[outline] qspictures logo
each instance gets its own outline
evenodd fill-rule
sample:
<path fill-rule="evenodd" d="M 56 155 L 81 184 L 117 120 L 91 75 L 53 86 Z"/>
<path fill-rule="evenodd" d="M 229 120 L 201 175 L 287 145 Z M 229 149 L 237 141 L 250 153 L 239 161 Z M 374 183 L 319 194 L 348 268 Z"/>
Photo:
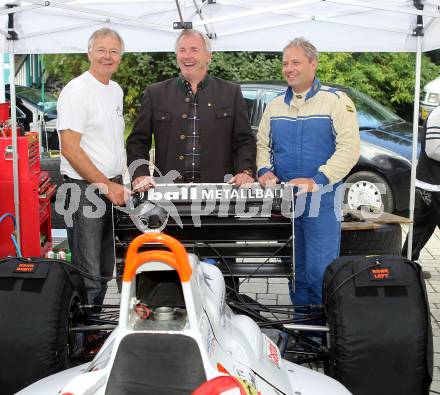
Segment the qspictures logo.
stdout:
<path fill-rule="evenodd" d="M 223 217 L 270 217 L 274 211 L 287 218 L 296 218 L 303 215 L 310 217 L 318 217 L 323 200 L 328 205 L 329 196 L 337 219 L 341 218 L 342 198 L 348 185 L 344 184 L 332 185 L 320 185 L 317 192 L 295 196 L 295 190 L 290 184 L 279 184 L 269 188 L 262 188 L 256 183 L 240 188 L 232 184 L 225 183 L 215 184 L 174 184 L 175 180 L 181 175 L 176 171 L 171 171 L 164 176 L 155 177 L 156 187 L 141 194 L 132 194 L 125 207 L 115 206 L 115 208 L 127 214 L 138 229 L 145 233 L 151 231 L 162 231 L 171 218 L 178 226 L 183 227 L 182 216 L 191 217 L 194 227 L 201 227 L 201 217 L 212 215 Z M 65 222 L 68 227 L 73 226 L 73 215 L 80 210 L 83 216 L 89 218 L 100 218 L 105 214 L 107 207 L 103 199 L 106 189 L 105 185 L 91 184 L 82 189 L 77 182 L 63 184 L 58 188 L 55 207 L 57 213 L 64 217 Z M 134 174 L 134 170 L 137 166 L 149 163 L 145 161 L 136 161 L 129 169 L 129 174 Z M 361 214 L 370 218 L 379 216 L 381 211 L 372 213 L 365 209 Z M 155 173 L 160 174 L 157 168 Z"/>

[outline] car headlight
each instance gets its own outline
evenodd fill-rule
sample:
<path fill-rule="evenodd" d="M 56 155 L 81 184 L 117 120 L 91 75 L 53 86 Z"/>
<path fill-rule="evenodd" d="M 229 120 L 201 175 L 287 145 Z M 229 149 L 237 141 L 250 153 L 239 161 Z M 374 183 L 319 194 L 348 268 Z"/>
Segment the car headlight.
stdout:
<path fill-rule="evenodd" d="M 440 98 L 438 93 L 435 93 L 431 92 L 427 94 L 427 97 L 426 102 L 431 105 L 435 105 L 436 106 L 440 104 Z"/>

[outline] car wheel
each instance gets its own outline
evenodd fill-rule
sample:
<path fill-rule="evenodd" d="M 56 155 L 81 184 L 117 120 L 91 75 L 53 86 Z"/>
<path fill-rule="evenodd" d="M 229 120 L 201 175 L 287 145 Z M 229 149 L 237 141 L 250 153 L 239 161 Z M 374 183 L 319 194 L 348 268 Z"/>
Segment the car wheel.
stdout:
<path fill-rule="evenodd" d="M 60 158 L 45 157 L 41 157 L 40 162 L 40 167 L 42 171 L 46 171 L 48 172 L 51 179 L 51 183 L 56 185 L 57 187 L 61 185 L 63 181 L 60 171 Z"/>
<path fill-rule="evenodd" d="M 51 184 L 56 184 L 57 188 L 63 183 L 63 179 L 60 170 L 60 158 L 42 157 L 40 161 L 40 166 L 42 171 L 47 171 L 49 174 L 51 180 Z M 56 191 L 52 198 L 51 205 L 51 225 L 52 229 L 65 229 L 66 227 L 64 217 L 57 213 L 55 209 L 55 203 Z"/>
<path fill-rule="evenodd" d="M 66 261 L 34 258 L 25 261 L 14 257 L 0 260 L 0 276 L 2 280 L 0 290 L 0 351 L 0 380 L 3 394 L 12 394 L 40 379 L 72 366 L 74 362 L 71 357 L 78 335 L 71 330 L 83 318 L 79 307 L 87 300 L 82 278 L 77 271 L 66 265 Z M 16 267 L 20 264 L 31 268 L 34 272 L 15 273 Z"/>
<path fill-rule="evenodd" d="M 400 224 L 381 224 L 379 228 L 375 229 L 353 230 L 342 230 L 341 237 L 340 256 L 365 255 L 401 255 L 402 241 L 402 232 Z"/>
<path fill-rule="evenodd" d="M 383 177 L 376 173 L 369 171 L 359 171 L 349 176 L 345 181 L 347 186 L 345 193 L 344 203 L 348 206 L 349 209 L 357 209 L 363 206 L 368 206 L 391 213 L 393 212 L 395 205 L 395 199 L 391 188 L 388 182 Z"/>

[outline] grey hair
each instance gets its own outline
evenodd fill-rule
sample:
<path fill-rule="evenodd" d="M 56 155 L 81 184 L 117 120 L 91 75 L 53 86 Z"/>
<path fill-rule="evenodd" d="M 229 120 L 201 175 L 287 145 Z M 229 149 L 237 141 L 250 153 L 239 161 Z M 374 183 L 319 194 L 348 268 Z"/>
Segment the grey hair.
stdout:
<path fill-rule="evenodd" d="M 201 38 L 202 38 L 204 44 L 204 48 L 206 52 L 210 53 L 212 52 L 210 40 L 206 35 L 197 30 L 193 29 L 185 29 L 183 30 L 182 30 L 177 39 L 175 43 L 175 53 L 177 54 L 178 49 L 178 45 L 181 39 L 186 36 L 193 35 L 197 35 Z"/>
<path fill-rule="evenodd" d="M 123 40 L 122 38 L 117 31 L 109 28 L 102 28 L 93 32 L 89 39 L 88 44 L 88 52 L 90 52 L 94 44 L 95 40 L 99 37 L 110 35 L 114 36 L 119 42 L 121 47 L 121 52 L 123 53 L 125 49 L 125 45 Z"/>
<path fill-rule="evenodd" d="M 318 60 L 318 53 L 317 49 L 311 42 L 307 40 L 303 37 L 298 37 L 288 43 L 283 49 L 283 53 L 286 49 L 293 47 L 297 47 L 301 48 L 305 51 L 306 55 L 310 61 L 314 60 Z"/>

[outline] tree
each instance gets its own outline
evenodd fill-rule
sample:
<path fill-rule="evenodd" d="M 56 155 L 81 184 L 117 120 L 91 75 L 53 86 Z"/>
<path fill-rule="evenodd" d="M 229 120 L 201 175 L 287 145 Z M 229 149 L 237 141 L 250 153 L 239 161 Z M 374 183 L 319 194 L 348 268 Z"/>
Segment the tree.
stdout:
<path fill-rule="evenodd" d="M 411 53 L 321 53 L 317 76 L 323 81 L 349 86 L 367 94 L 408 120 L 412 120 L 415 73 L 415 55 Z M 175 55 L 171 53 L 131 53 L 125 54 L 118 71 L 113 77 L 124 89 L 125 113 L 126 119 L 130 124 L 134 120 L 141 102 L 143 91 L 148 84 L 176 76 L 179 72 L 175 59 Z M 281 80 L 281 53 L 231 52 L 215 52 L 209 69 L 212 74 L 224 79 L 236 81 L 263 80 Z M 68 55 L 46 55 L 46 70 L 50 76 L 65 83 L 89 68 L 86 55 L 70 54 Z M 436 65 L 428 56 L 423 55 L 422 64 L 421 86 L 440 75 L 440 66 Z"/>
<path fill-rule="evenodd" d="M 415 80 L 415 54 L 409 53 L 356 53 L 352 54 L 344 53 L 327 53 L 321 55 L 319 69 L 321 78 L 325 81 L 330 81 L 355 88 L 372 97 L 398 114 L 408 120 L 412 120 Z M 435 65 L 426 55 L 422 55 L 421 87 L 434 78 L 440 74 L 440 66 Z"/>

